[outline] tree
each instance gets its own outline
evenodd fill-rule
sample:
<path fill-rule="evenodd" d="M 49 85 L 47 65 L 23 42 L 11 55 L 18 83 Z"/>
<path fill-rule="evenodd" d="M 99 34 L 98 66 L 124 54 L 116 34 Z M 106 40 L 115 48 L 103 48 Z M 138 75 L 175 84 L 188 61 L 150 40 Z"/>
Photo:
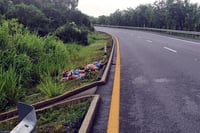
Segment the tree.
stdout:
<path fill-rule="evenodd" d="M 96 22 L 98 23 L 96 24 L 111 24 L 109 22 L 109 18 L 104 15 L 100 16 L 99 16 Z"/>
<path fill-rule="evenodd" d="M 140 5 L 134 9 L 130 8 L 127 9 L 122 11 L 118 10 L 113 13 L 109 16 L 101 16 L 95 21 L 98 23 L 104 24 L 121 25 L 145 27 L 160 28 L 168 29 L 185 30 L 194 30 L 199 31 L 200 29 L 200 8 L 197 4 L 193 4 L 189 2 L 189 0 L 159 0 L 154 2 L 154 4 L 150 4 Z"/>
<path fill-rule="evenodd" d="M 50 4 L 55 7 L 63 9 L 63 8 L 68 9 L 75 9 L 78 5 L 78 0 L 12 0 L 15 4 L 19 4 L 23 3 L 27 5 L 32 5 L 30 4 L 37 6 L 35 7 L 40 7 L 47 4 Z"/>
<path fill-rule="evenodd" d="M 152 17 L 153 7 L 150 5 L 141 5 L 137 7 L 135 11 L 137 15 L 137 26 L 142 27 L 150 27 L 152 24 Z"/>
<path fill-rule="evenodd" d="M 89 17 L 81 13 L 80 11 L 76 10 L 70 10 L 67 12 L 65 13 L 68 13 L 68 18 L 69 16 L 70 21 L 74 22 L 78 25 L 87 26 L 85 27 L 92 28 L 91 25 L 91 21 L 90 23 Z"/>
<path fill-rule="evenodd" d="M 88 33 L 88 32 L 81 27 L 80 27 L 73 22 L 71 23 L 67 23 L 64 25 L 58 28 L 55 33 L 56 36 L 65 43 L 70 42 L 76 42 L 83 45 L 87 45 L 88 43 L 87 37 Z"/>
<path fill-rule="evenodd" d="M 60 12 L 54 8 L 52 7 L 47 7 L 49 6 L 45 7 L 42 9 L 42 11 L 49 20 L 49 24 L 48 26 L 49 32 L 52 32 L 60 26 L 65 24 L 67 18 L 64 18 L 61 12 Z"/>
<path fill-rule="evenodd" d="M 83 27 L 86 31 L 89 30 L 93 30 L 93 28 L 89 19 L 90 18 L 76 9 L 76 8 L 78 4 L 78 0 L 0 0 L 0 19 L 2 19 L 5 15 L 7 20 L 8 19 L 17 18 L 19 22 L 20 23 L 29 28 L 31 31 L 36 32 L 41 36 L 44 36 L 48 34 L 53 34 L 53 32 L 61 26 L 62 26 L 67 23 L 75 22 L 78 26 Z"/>
<path fill-rule="evenodd" d="M 78 0 L 52 0 L 52 2 L 54 2 L 57 8 L 58 7 L 70 9 L 75 9 L 78 5 Z"/>
<path fill-rule="evenodd" d="M 8 10 L 11 4 L 12 4 L 10 0 L 0 0 L 0 15 L 2 15 L 6 14 L 6 13 Z"/>
<path fill-rule="evenodd" d="M 16 5 L 14 9 L 9 11 L 9 13 L 7 15 L 8 18 L 17 18 L 19 22 L 23 24 L 24 26 L 29 27 L 30 30 L 33 31 L 38 31 L 42 36 L 43 34 L 45 35 L 47 31 L 47 26 L 49 22 L 49 19 L 45 16 L 43 12 L 42 12 L 36 7 L 32 5 L 19 4 L 17 5 Z"/>
<path fill-rule="evenodd" d="M 200 26 L 200 9 L 197 4 L 189 4 L 187 0 L 185 0 L 185 6 L 186 6 L 185 10 L 186 14 L 185 18 L 184 29 L 187 30 L 185 29 L 191 30 L 195 30 L 199 31 L 200 29 L 197 27 Z"/>
<path fill-rule="evenodd" d="M 126 10 L 124 10 L 122 14 L 123 14 L 122 23 L 122 25 L 126 26 L 124 25 L 131 26 L 136 26 L 137 25 L 135 19 L 136 21 L 135 15 L 136 17 L 135 12 L 136 11 L 132 8 L 129 8 Z"/>
<path fill-rule="evenodd" d="M 122 13 L 119 9 L 117 10 L 113 13 L 110 15 L 110 24 L 115 25 L 121 25 L 122 23 Z"/>

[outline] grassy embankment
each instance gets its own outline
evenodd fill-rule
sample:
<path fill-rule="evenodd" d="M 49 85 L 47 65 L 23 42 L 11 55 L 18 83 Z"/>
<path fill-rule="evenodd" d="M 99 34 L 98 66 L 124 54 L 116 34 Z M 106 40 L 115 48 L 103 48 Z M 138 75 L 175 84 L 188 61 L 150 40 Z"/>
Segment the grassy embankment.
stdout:
<path fill-rule="evenodd" d="M 61 41 L 53 36 L 40 37 L 35 34 L 31 33 L 21 25 L 20 25 L 13 20 L 9 21 L 2 21 L 0 24 L 0 95 L 0 112 L 5 111 L 15 106 L 16 102 L 21 101 L 25 102 L 30 104 L 56 96 L 85 84 L 92 82 L 95 78 L 95 74 L 90 73 L 85 80 L 80 80 L 68 81 L 64 83 L 60 83 L 61 73 L 64 70 L 68 70 L 83 67 L 87 64 L 95 61 L 104 59 L 103 54 L 104 53 L 103 48 L 105 44 L 111 45 L 111 39 L 107 35 L 96 33 L 91 33 L 88 35 L 89 45 L 87 46 L 83 46 L 76 44 L 71 43 L 65 44 Z"/>

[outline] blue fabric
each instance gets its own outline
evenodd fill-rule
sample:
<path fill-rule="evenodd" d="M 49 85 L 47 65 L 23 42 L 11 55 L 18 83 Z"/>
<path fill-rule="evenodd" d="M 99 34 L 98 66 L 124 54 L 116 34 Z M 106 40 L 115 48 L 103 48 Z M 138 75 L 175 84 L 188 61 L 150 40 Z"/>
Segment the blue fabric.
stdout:
<path fill-rule="evenodd" d="M 101 63 L 100 62 L 95 62 L 94 64 L 99 70 Z"/>
<path fill-rule="evenodd" d="M 72 73 L 74 75 L 80 75 L 80 72 L 77 70 L 73 70 Z"/>

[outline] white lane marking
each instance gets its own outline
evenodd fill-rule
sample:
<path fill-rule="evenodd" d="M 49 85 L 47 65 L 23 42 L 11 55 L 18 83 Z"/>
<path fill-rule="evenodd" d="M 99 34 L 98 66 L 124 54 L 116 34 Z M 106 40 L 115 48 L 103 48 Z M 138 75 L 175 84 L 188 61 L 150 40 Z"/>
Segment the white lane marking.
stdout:
<path fill-rule="evenodd" d="M 177 51 L 167 47 L 163 47 L 163 48 L 175 53 L 177 53 Z"/>
<path fill-rule="evenodd" d="M 170 37 L 166 37 L 174 40 L 183 41 L 184 42 L 196 44 L 200 45 L 200 43 L 198 42 L 189 41 L 176 38 Z M 188 43 L 187 45 L 189 45 Z"/>
<path fill-rule="evenodd" d="M 164 38 L 168 38 L 172 40 L 183 41 L 181 42 L 186 42 L 186 43 L 186 46 L 187 45 L 194 44 L 198 44 L 198 46 L 200 46 L 200 42 L 196 42 L 185 40 L 172 37 L 168 37 L 163 35 L 157 35 Z M 187 43 L 191 43 L 189 44 L 187 44 Z"/>
<path fill-rule="evenodd" d="M 160 83 L 166 83 L 170 82 L 170 80 L 166 78 L 158 78 L 153 80 L 155 81 L 153 82 Z"/>
<path fill-rule="evenodd" d="M 152 43 L 152 41 L 150 40 L 146 40 L 147 42 Z"/>

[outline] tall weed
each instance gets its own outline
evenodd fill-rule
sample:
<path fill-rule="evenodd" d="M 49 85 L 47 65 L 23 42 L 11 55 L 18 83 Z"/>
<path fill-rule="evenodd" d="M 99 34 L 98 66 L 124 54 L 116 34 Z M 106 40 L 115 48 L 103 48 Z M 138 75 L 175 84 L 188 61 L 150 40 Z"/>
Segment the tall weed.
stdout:
<path fill-rule="evenodd" d="M 16 73 L 14 68 L 10 67 L 7 71 L 3 71 L 2 67 L 1 69 L 0 67 L 0 85 L 1 97 L 1 101 L 2 99 L 1 104 L 2 104 L 1 109 L 8 104 L 11 105 L 16 103 L 23 95 L 23 91 L 20 84 L 21 80 L 21 76 L 19 74 L 19 77 Z"/>
<path fill-rule="evenodd" d="M 32 65 L 30 57 L 25 54 L 20 54 L 15 56 L 15 61 L 14 59 L 13 65 L 15 69 L 17 74 L 20 75 L 21 75 L 21 82 L 24 87 L 28 87 L 30 85 L 27 85 L 31 82 L 32 78 L 31 80 L 31 74 L 33 65 Z"/>
<path fill-rule="evenodd" d="M 26 92 L 33 92 L 38 91 L 38 89 L 48 97 L 53 97 L 63 93 L 64 89 L 63 85 L 55 82 L 53 79 L 59 78 L 58 74 L 62 71 L 66 69 L 72 69 L 85 66 L 85 65 L 94 61 L 103 58 L 98 55 L 103 55 L 102 47 L 104 46 L 105 40 L 95 34 L 90 34 L 89 39 L 90 45 L 86 47 L 78 45 L 73 43 L 69 44 L 64 44 L 62 41 L 58 40 L 53 36 L 40 37 L 37 35 L 31 33 L 20 25 L 13 21 L 3 21 L 0 25 L 0 95 L 0 109 L 17 102 L 20 98 L 24 98 L 24 93 L 31 94 Z"/>
<path fill-rule="evenodd" d="M 1 93 L 0 98 L 0 110 L 6 109 L 5 108 L 8 103 L 7 99 L 6 98 L 6 92 L 4 90 L 5 81 L 1 79 L 3 79 L 2 71 L 1 69 L 0 82 L 0 95 Z"/>
<path fill-rule="evenodd" d="M 8 23 L 2 23 L 2 25 L 0 27 L 0 47 L 1 49 L 5 49 L 7 47 L 9 39 L 9 34 Z"/>
<path fill-rule="evenodd" d="M 57 83 L 52 80 L 51 77 L 46 77 L 38 87 L 41 92 L 43 93 L 49 98 L 60 95 L 61 94 L 64 92 L 64 88 L 63 84 Z"/>

